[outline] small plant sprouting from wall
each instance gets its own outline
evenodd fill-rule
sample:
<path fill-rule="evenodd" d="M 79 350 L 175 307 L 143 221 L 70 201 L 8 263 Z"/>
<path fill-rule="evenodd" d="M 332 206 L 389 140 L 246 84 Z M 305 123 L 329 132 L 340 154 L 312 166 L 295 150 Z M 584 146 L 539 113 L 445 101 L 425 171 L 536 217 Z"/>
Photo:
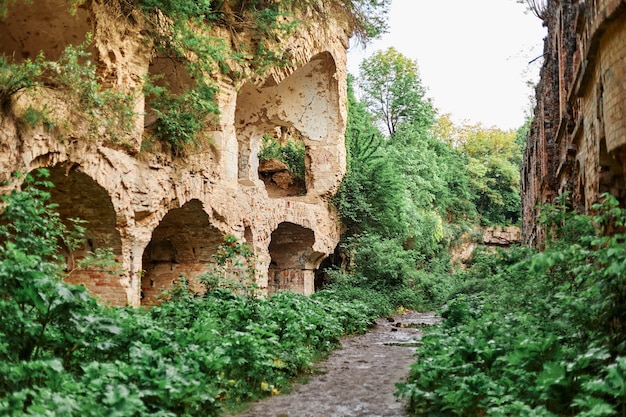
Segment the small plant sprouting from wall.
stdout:
<path fill-rule="evenodd" d="M 179 154 L 188 144 L 199 145 L 198 137 L 201 131 L 211 119 L 219 114 L 219 109 L 214 99 L 215 95 L 215 88 L 207 85 L 199 85 L 178 95 L 174 95 L 167 87 L 155 85 L 149 82 L 144 85 L 144 90 L 150 100 L 150 104 L 157 120 L 153 128 L 155 137 L 164 142 L 170 147 L 174 154 Z"/>
<path fill-rule="evenodd" d="M 99 83 L 95 65 L 89 60 L 91 54 L 85 50 L 93 40 L 89 33 L 84 42 L 77 46 L 67 45 L 58 61 L 48 61 L 42 52 L 33 60 L 28 59 L 18 63 L 11 63 L 5 56 L 0 56 L 0 104 L 5 112 L 9 110 L 12 98 L 28 90 L 33 93 L 31 102 L 21 114 L 16 115 L 20 124 L 32 127 L 42 124 L 48 128 L 56 126 L 68 131 L 73 127 L 66 117 L 49 107 L 47 100 L 40 100 L 43 88 L 50 88 L 68 93 L 63 98 L 69 112 L 78 115 L 82 121 L 86 122 L 89 137 L 101 136 L 104 131 L 115 143 L 132 131 L 135 121 L 134 105 L 136 97 L 118 90 L 102 88 Z"/>
<path fill-rule="evenodd" d="M 10 103 L 11 98 L 20 92 L 37 85 L 37 79 L 42 75 L 44 59 L 41 54 L 34 60 L 28 59 L 20 63 L 12 63 L 4 56 L 0 56 L 0 106 L 4 111 Z"/>

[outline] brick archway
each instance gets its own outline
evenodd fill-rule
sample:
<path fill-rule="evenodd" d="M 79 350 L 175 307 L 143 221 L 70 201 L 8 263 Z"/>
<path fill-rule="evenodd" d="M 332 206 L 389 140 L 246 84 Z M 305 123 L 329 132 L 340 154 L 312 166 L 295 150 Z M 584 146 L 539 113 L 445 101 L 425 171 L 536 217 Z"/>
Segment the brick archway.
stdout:
<path fill-rule="evenodd" d="M 142 297 L 141 304 L 154 304 L 162 291 L 169 288 L 183 275 L 193 286 L 195 278 L 207 271 L 207 264 L 212 263 L 212 255 L 216 253 L 218 247 L 222 242 L 223 236 L 221 232 L 210 224 L 209 217 L 199 200 L 193 199 L 180 208 L 170 210 L 155 229 L 152 234 L 152 239 L 144 251 L 142 259 L 143 274 L 141 283 Z"/>

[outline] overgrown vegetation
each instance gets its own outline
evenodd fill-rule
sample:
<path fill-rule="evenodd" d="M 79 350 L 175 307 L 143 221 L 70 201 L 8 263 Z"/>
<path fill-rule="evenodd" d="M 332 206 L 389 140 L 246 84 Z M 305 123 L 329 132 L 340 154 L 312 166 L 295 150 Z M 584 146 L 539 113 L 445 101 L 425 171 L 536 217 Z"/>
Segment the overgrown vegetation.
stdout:
<path fill-rule="evenodd" d="M 27 90 L 33 93 L 29 100 L 29 104 L 22 113 L 17 115 L 19 122 L 32 127 L 42 124 L 48 128 L 57 127 L 65 132 L 73 129 L 86 127 L 88 137 L 100 136 L 106 133 L 112 141 L 118 141 L 131 132 L 135 122 L 134 105 L 135 99 L 132 94 L 127 94 L 114 89 L 103 89 L 99 84 L 96 67 L 89 59 L 90 55 L 87 49 L 93 39 L 89 33 L 86 39 L 81 45 L 68 45 L 57 61 L 48 61 L 41 52 L 34 60 L 27 59 L 18 63 L 9 62 L 5 56 L 0 56 L 0 104 L 5 112 L 9 110 L 12 97 Z M 45 94 L 44 87 L 57 89 L 65 92 L 63 109 L 50 108 L 47 101 L 40 98 Z M 72 115 L 80 115 L 80 119 L 74 120 L 60 112 L 64 111 Z"/>
<path fill-rule="evenodd" d="M 551 233 L 543 251 L 533 253 L 528 249 L 477 257 L 473 266 L 466 274 L 467 286 L 447 303 L 441 314 L 447 319 L 442 326 L 425 337 L 408 383 L 400 385 L 400 394 L 410 398 L 413 416 L 472 416 L 495 415 L 538 416 L 626 416 L 626 358 L 625 306 L 626 236 L 622 233 L 626 212 L 611 195 L 605 195 L 603 203 L 596 206 L 597 215 L 588 216 L 571 213 L 565 198 L 542 208 L 541 225 Z"/>
<path fill-rule="evenodd" d="M 469 233 L 481 224 L 509 225 L 518 221 L 520 209 L 518 171 L 521 153 L 515 133 L 474 126 L 455 126 L 446 115 L 439 116 L 428 98 L 419 76 L 417 64 L 391 49 L 376 54 L 363 62 L 359 80 L 349 79 L 348 124 L 346 134 L 348 157 L 348 171 L 333 202 L 338 209 L 346 230 L 342 242 L 342 249 L 350 259 L 348 270 L 332 272 L 331 279 L 336 287 L 342 282 L 383 292 L 403 295 L 397 299 L 398 305 L 415 308 L 438 307 L 459 284 L 450 259 L 450 250 L 464 233 Z M 363 100 L 357 100 L 352 84 L 360 86 Z"/>
<path fill-rule="evenodd" d="M 245 247 L 229 238 L 221 248 L 214 272 L 204 281 L 216 283 L 201 294 L 192 292 L 184 279 L 166 295 L 163 304 L 150 310 L 111 308 L 101 305 L 88 295 L 84 287 L 65 284 L 59 246 L 61 241 L 70 248 L 79 243 L 80 228 L 70 234 L 47 201 L 49 194 L 41 188 L 50 184 L 27 178 L 23 188 L 5 196 L 0 229 L 0 341 L 0 414 L 9 416 L 70 415 L 98 416 L 105 415 L 132 416 L 218 416 L 225 409 L 262 396 L 278 394 L 292 377 L 312 371 L 312 361 L 336 346 L 341 335 L 364 332 L 369 326 L 376 312 L 365 303 L 340 301 L 334 292 L 321 292 L 311 297 L 290 293 L 280 293 L 268 298 L 256 297 L 254 291 L 245 291 L 247 281 L 232 275 L 233 267 L 243 279 L 254 271 L 237 262 L 250 254 Z"/>
<path fill-rule="evenodd" d="M 264 135 L 261 149 L 258 155 L 259 161 L 263 161 L 271 159 L 276 159 L 286 164 L 290 171 L 297 180 L 305 180 L 305 160 L 306 148 L 303 141 L 288 139 L 283 143 L 269 135 Z"/>
<path fill-rule="evenodd" d="M 346 20 L 357 37 L 364 42 L 381 34 L 385 29 L 390 0 L 338 0 L 321 8 L 319 2 L 311 0 L 225 2 L 221 1 L 159 0 L 141 0 L 136 3 L 120 0 L 118 6 L 121 12 L 120 17 L 135 25 L 138 11 L 147 27 L 141 31 L 151 43 L 158 57 L 166 57 L 184 68 L 192 82 L 175 92 L 166 80 L 146 79 L 144 92 L 156 119 L 150 130 L 155 138 L 163 142 L 176 154 L 182 153 L 187 146 L 202 143 L 201 132 L 219 117 L 219 108 L 215 100 L 218 89 L 216 74 L 235 81 L 264 76 L 269 68 L 285 66 L 293 60 L 289 51 L 281 47 L 281 41 L 291 36 L 298 27 L 306 23 L 296 18 L 301 15 L 316 15 L 320 21 L 326 21 L 329 14 Z M 5 110 L 10 98 L 21 91 L 42 85 L 42 76 L 53 76 L 52 80 L 46 79 L 46 85 L 67 91 L 78 106 L 71 111 L 78 110 L 97 125 L 116 140 L 130 132 L 133 126 L 134 97 L 121 93 L 115 89 L 99 87 L 94 67 L 86 58 L 85 50 L 90 37 L 82 46 L 68 46 L 60 62 L 45 62 L 43 55 L 32 61 L 10 64 L 4 56 L 0 62 L 0 103 Z M 46 108 L 34 108 L 23 120 L 28 125 L 44 122 L 49 126 L 62 122 L 48 116 Z M 0 18 L 5 19 L 11 7 L 16 7 L 15 0 L 0 0 Z M 212 29 L 223 27 L 232 39 L 226 39 L 212 35 Z M 85 0 L 68 0 L 68 11 L 73 14 Z"/>

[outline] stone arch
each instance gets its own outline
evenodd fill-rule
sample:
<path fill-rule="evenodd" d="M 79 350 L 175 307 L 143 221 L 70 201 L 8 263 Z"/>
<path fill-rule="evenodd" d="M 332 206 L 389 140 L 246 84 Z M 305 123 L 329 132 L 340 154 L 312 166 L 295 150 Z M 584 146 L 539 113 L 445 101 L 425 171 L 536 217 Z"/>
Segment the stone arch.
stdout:
<path fill-rule="evenodd" d="M 91 294 L 110 304 L 122 306 L 128 303 L 126 288 L 121 282 L 126 278 L 120 275 L 120 271 L 114 271 L 108 272 L 95 269 L 78 269 L 78 261 L 97 250 L 111 249 L 117 262 L 121 264 L 123 261 L 121 236 L 117 228 L 117 218 L 113 203 L 107 190 L 100 185 L 88 175 L 78 170 L 79 166 L 65 165 L 60 164 L 47 169 L 50 174 L 48 181 L 52 182 L 54 186 L 48 190 L 50 194 L 50 202 L 59 205 L 56 209 L 65 225 L 70 225 L 69 218 L 77 218 L 85 221 L 84 243 L 73 251 L 65 247 L 62 252 L 66 262 L 66 270 L 69 274 L 65 281 L 74 284 L 82 284 L 89 290 Z"/>
<path fill-rule="evenodd" d="M 314 271 L 314 288 L 316 292 L 324 288 L 328 283 L 329 274 L 327 273 L 331 270 L 334 270 L 346 267 L 345 266 L 345 258 L 342 254 L 339 245 L 337 245 L 333 253 L 323 258 L 319 264 L 318 268 Z"/>
<path fill-rule="evenodd" d="M 72 16 L 69 11 L 69 3 L 64 0 L 27 1 L 23 0 L 18 0 L 15 4 L 9 5 L 7 17 L 0 21 L 0 54 L 4 54 L 10 59 L 18 62 L 27 59 L 33 59 L 42 51 L 48 60 L 58 60 L 66 46 L 82 44 L 88 32 L 94 33 L 94 26 L 90 11 L 86 8 L 80 6 Z M 94 57 L 95 48 L 91 47 L 90 51 Z"/>
<path fill-rule="evenodd" d="M 270 294 L 282 290 L 288 290 L 302 293 L 308 295 L 314 293 L 314 280 L 315 270 L 321 261 L 323 254 L 312 250 L 315 242 L 315 234 L 312 230 L 290 222 L 282 222 L 272 233 L 269 248 L 271 260 L 268 270 L 268 287 Z"/>
<path fill-rule="evenodd" d="M 288 132 L 301 138 L 305 146 L 305 186 L 307 194 L 323 194 L 333 187 L 337 185 L 345 169 L 345 156 L 343 147 L 344 125 L 341 109 L 338 78 L 335 61 L 329 52 L 322 52 L 312 57 L 309 62 L 294 72 L 277 85 L 273 82 L 260 87 L 249 83 L 243 85 L 239 91 L 236 104 L 235 122 L 238 144 L 238 177 L 241 183 L 258 183 L 259 179 L 258 170 L 259 166 L 258 155 L 264 134 L 275 135 L 279 132 Z"/>
<path fill-rule="evenodd" d="M 218 229 L 211 225 L 209 217 L 200 201 L 194 198 L 181 207 L 169 211 L 154 230 L 150 241 L 143 253 L 142 262 L 143 275 L 141 280 L 142 304 L 154 304 L 162 291 L 169 288 L 183 275 L 194 286 L 194 279 L 208 270 L 207 264 L 211 263 L 212 257 L 223 240 L 223 235 Z"/>

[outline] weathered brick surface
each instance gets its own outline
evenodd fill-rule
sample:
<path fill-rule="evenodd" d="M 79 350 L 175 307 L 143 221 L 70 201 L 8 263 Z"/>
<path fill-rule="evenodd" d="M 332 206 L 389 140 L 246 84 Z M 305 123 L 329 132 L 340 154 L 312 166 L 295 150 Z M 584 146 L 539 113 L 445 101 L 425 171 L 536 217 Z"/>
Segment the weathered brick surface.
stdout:
<path fill-rule="evenodd" d="M 565 192 L 570 192 L 574 208 L 582 212 L 589 212 L 593 204 L 599 201 L 602 193 L 609 192 L 618 198 L 622 204 L 626 204 L 626 187 L 624 173 L 626 142 L 626 0 L 566 1 L 549 0 L 544 23 L 549 31 L 544 43 L 544 63 L 536 93 L 537 104 L 524 158 L 522 174 L 523 234 L 526 243 L 539 244 L 543 238 L 543 233 L 536 221 L 537 205 L 554 201 L 555 197 Z"/>
<path fill-rule="evenodd" d="M 67 111 L 60 91 L 46 87 L 34 93 L 21 94 L 11 102 L 11 112 L 0 112 L 0 181 L 8 179 L 13 171 L 29 172 L 42 167 L 51 169 L 51 180 L 55 185 L 51 200 L 58 205 L 63 218 L 78 217 L 87 220 L 87 243 L 73 253 L 64 253 L 72 262 L 99 248 L 110 248 L 125 271 L 121 277 L 87 271 L 72 272 L 69 281 L 81 283 L 108 303 L 136 305 L 151 301 L 182 274 L 192 279 L 204 271 L 225 234 L 232 234 L 251 245 L 258 261 L 258 285 L 266 291 L 286 288 L 310 294 L 314 272 L 325 256 L 332 253 L 339 239 L 340 229 L 335 211 L 328 205 L 328 198 L 336 191 L 345 172 L 346 58 L 349 28 L 330 11 L 325 21 L 316 21 L 313 16 L 302 16 L 307 23 L 289 38 L 281 40 L 280 48 L 291 50 L 291 65 L 270 69 L 266 76 L 244 82 L 218 79 L 220 120 L 201 133 L 212 140 L 213 145 L 190 149 L 183 155 L 175 156 L 156 147 L 150 148 L 143 129 L 155 120 L 141 93 L 141 82 L 147 74 L 162 73 L 173 86 L 185 83 L 169 60 L 159 56 L 143 38 L 141 15 L 122 19 L 115 2 L 86 2 L 75 17 L 63 12 L 67 5 L 64 0 L 39 0 L 35 2 L 17 1 L 4 21 L 0 21 L 0 53 L 19 59 L 35 57 L 41 48 L 50 58 L 57 58 L 65 45 L 81 43 L 87 32 L 93 32 L 92 55 L 105 87 L 137 92 L 136 108 L 138 115 L 135 131 L 116 144 L 102 130 L 89 135 L 79 115 Z M 306 195 L 271 197 L 258 173 L 258 156 L 264 134 L 278 131 L 296 132 L 306 145 Z M 31 128 L 17 123 L 14 114 L 19 114 L 34 100 L 42 100 L 66 116 L 64 129 Z M 229 32 L 215 34 L 228 37 Z"/>

